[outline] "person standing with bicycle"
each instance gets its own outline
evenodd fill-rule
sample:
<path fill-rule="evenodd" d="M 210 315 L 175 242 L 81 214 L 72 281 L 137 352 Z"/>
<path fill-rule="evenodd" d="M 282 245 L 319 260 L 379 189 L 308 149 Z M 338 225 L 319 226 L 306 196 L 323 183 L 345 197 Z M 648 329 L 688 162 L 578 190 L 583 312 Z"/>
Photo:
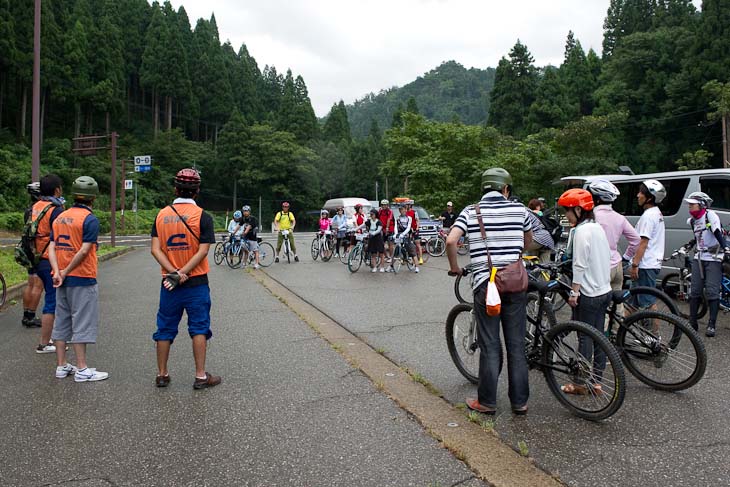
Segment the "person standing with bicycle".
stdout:
<path fill-rule="evenodd" d="M 683 251 L 694 246 L 696 250 L 692 264 L 691 284 L 689 305 L 690 311 L 690 323 L 694 329 L 698 331 L 698 312 L 704 291 L 709 311 L 709 319 L 706 331 L 706 337 L 714 337 L 716 333 L 716 323 L 720 305 L 721 287 L 723 272 L 722 267 L 723 259 L 730 256 L 730 250 L 722 232 L 722 225 L 719 217 L 714 211 L 710 210 L 713 200 L 705 192 L 693 192 L 685 199 L 691 216 L 687 222 L 695 237 L 683 247 Z"/>
<path fill-rule="evenodd" d="M 258 223 L 257 219 L 251 215 L 251 207 L 247 205 L 242 207 L 242 217 L 241 221 L 242 229 L 242 237 L 246 244 L 245 251 L 245 257 L 244 262 L 249 263 L 248 256 L 249 252 L 253 252 L 255 260 L 254 269 L 258 269 L 260 266 L 260 253 L 258 239 L 257 240 Z"/>
<path fill-rule="evenodd" d="M 422 255 L 423 250 L 420 243 L 419 224 L 420 223 L 418 215 L 414 208 L 413 209 L 414 201 L 412 200 L 405 201 L 406 213 L 411 219 L 411 223 L 412 227 L 411 236 L 416 247 L 417 256 L 419 265 L 423 265 L 424 261 Z"/>
<path fill-rule="evenodd" d="M 482 174 L 482 188 L 486 192 L 477 204 L 466 207 L 457 218 L 447 238 L 446 247 L 450 267 L 449 275 L 454 276 L 463 273 L 457 261 L 457 249 L 460 237 L 467 235 L 470 245 L 470 258 L 473 271 L 474 311 L 478 327 L 477 336 L 480 352 L 478 398 L 467 398 L 466 403 L 470 409 L 489 415 L 496 414 L 497 398 L 497 388 L 502 362 L 500 324 L 503 331 L 508 360 L 509 394 L 512 410 L 517 415 L 526 415 L 529 396 L 528 368 L 525 353 L 526 316 L 527 292 L 501 293 L 501 312 L 495 316 L 488 316 L 486 310 L 486 289 L 492 269 L 489 263 L 498 270 L 520 261 L 523 252 L 533 239 L 526 206 L 509 200 L 513 190 L 512 176 L 503 168 L 489 168 Z"/>
<path fill-rule="evenodd" d="M 336 233 L 336 243 L 335 256 L 339 258 L 340 254 L 340 249 L 341 243 L 343 248 L 342 252 L 347 253 L 349 243 L 346 238 L 347 228 L 347 219 L 343 207 L 337 207 L 336 214 L 332 219 L 331 224 L 333 229 Z"/>
<path fill-rule="evenodd" d="M 191 338 L 195 365 L 195 379 L 192 387 L 197 390 L 217 386 L 223 379 L 206 371 L 206 361 L 207 341 L 213 336 L 210 327 L 210 314 L 211 302 L 208 276 L 209 268 L 207 257 L 211 244 L 215 243 L 214 225 L 212 217 L 200 208 L 195 201 L 200 189 L 201 179 L 197 169 L 188 168 L 178 171 L 174 180 L 176 198 L 172 204 L 159 211 L 152 228 L 151 253 L 160 266 L 163 278 L 160 291 L 160 302 L 157 317 L 157 330 L 152 336 L 156 343 L 158 374 L 155 383 L 156 387 L 167 387 L 170 383 L 168 360 L 172 343 L 176 337 L 183 312 L 188 315 L 188 333 Z"/>
<path fill-rule="evenodd" d="M 386 262 L 390 262 L 392 261 L 394 246 L 394 229 L 395 221 L 393 213 L 389 206 L 390 205 L 389 200 L 383 199 L 380 203 L 380 208 L 378 212 L 378 216 L 383 228 L 383 238 L 385 245 L 385 252 Z"/>
<path fill-rule="evenodd" d="M 408 216 L 405 206 L 399 206 L 399 216 L 396 220 L 395 225 L 395 240 L 402 240 L 401 251 L 406 253 L 408 259 L 413 259 L 414 267 L 414 272 L 419 273 L 417 254 L 415 245 L 412 239 L 412 220 L 410 216 Z M 392 272 L 394 268 L 391 261 L 391 265 L 387 272 Z M 400 256 L 394 256 L 393 259 L 398 258 L 403 258 Z"/>
<path fill-rule="evenodd" d="M 572 264 L 573 278 L 568 303 L 573 309 L 573 319 L 586 323 L 603 333 L 605 328 L 606 311 L 611 301 L 611 251 L 607 237 L 601 226 L 595 222 L 593 213 L 594 203 L 591 193 L 583 189 L 570 189 L 562 194 L 557 203 L 565 210 L 566 217 L 575 230 L 572 241 Z M 600 347 L 596 347 L 595 354 L 593 341 L 589 336 L 581 335 L 579 339 L 579 351 L 582 357 L 589 359 L 593 356 L 593 374 L 600 380 L 581 383 L 571 383 L 561 386 L 562 392 L 583 395 L 602 392 L 601 378 L 606 366 L 606 355 Z"/>
<path fill-rule="evenodd" d="M 290 248 L 294 255 L 295 262 L 299 262 L 299 259 L 296 253 L 296 247 L 293 234 L 293 231 L 296 225 L 296 220 L 293 214 L 289 211 L 290 205 L 287 201 L 282 203 L 282 210 L 275 215 L 274 224 L 275 230 L 279 232 L 277 240 L 276 257 L 274 262 L 279 263 L 280 254 L 284 236 L 281 232 L 288 231 L 288 235 L 285 237 L 288 239 Z"/>

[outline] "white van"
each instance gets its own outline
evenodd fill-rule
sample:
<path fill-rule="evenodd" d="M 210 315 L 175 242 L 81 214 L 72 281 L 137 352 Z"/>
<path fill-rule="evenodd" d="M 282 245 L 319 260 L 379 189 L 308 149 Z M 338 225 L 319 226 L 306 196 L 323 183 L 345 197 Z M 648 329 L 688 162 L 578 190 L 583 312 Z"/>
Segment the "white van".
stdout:
<path fill-rule="evenodd" d="M 339 206 L 343 208 L 348 219 L 348 226 L 354 226 L 355 205 L 359 204 L 363 206 L 366 216 L 372 208 L 371 202 L 364 198 L 350 197 L 346 197 L 344 198 L 336 198 L 328 200 L 327 201 L 322 208 L 329 211 L 331 216 L 333 216 Z"/>
<path fill-rule="evenodd" d="M 706 170 L 680 171 L 638 175 L 613 175 L 575 176 L 560 178 L 565 189 L 578 187 L 585 188 L 594 179 L 607 179 L 617 186 L 621 194 L 613 205 L 614 209 L 625 216 L 635 226 L 641 214 L 636 197 L 642 182 L 648 179 L 656 179 L 664 185 L 667 191 L 667 197 L 659 206 L 664 216 L 666 231 L 665 257 L 669 256 L 671 252 L 691 240 L 693 236 L 687 221 L 689 217 L 687 205 L 683 200 L 692 192 L 703 191 L 713 199 L 712 209 L 718 213 L 724 227 L 730 226 L 730 169 L 710 169 Z"/>

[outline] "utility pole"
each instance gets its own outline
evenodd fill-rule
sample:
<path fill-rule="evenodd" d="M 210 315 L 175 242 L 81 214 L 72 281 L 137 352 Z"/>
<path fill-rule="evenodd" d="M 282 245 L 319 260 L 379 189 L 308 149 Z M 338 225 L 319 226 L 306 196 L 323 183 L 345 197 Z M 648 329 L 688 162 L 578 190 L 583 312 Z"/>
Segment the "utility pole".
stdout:
<path fill-rule="evenodd" d="M 117 143 L 118 134 L 116 132 L 112 132 L 110 137 L 111 145 L 111 179 L 110 183 L 111 187 L 111 192 L 110 199 L 111 197 L 110 220 L 111 247 L 115 247 L 116 241 L 116 188 L 117 183 L 116 183 Z"/>
<path fill-rule="evenodd" d="M 375 183 L 375 200 L 378 201 L 379 201 L 378 193 L 379 185 L 377 180 Z"/>
<path fill-rule="evenodd" d="M 32 96 L 32 181 L 37 182 L 40 178 L 40 54 L 41 48 L 40 44 L 41 40 L 40 32 L 41 26 L 41 0 L 35 0 L 34 25 L 34 52 L 33 73 Z"/>
<path fill-rule="evenodd" d="M 730 161 L 728 157 L 727 137 L 728 121 L 728 114 L 726 113 L 722 115 L 722 167 L 726 168 L 730 168 Z"/>

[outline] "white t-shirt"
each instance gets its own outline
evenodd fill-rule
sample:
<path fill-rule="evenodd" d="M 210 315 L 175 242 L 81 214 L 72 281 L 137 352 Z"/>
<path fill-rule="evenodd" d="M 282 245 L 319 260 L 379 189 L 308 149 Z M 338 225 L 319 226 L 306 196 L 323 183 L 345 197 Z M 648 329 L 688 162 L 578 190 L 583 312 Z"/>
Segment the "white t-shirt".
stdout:
<path fill-rule="evenodd" d="M 665 225 L 663 216 L 658 207 L 654 206 L 644 211 L 636 226 L 636 230 L 641 238 L 646 238 L 649 240 L 648 245 L 639 266 L 640 269 L 661 269 L 663 263 L 665 244 Z"/>
<path fill-rule="evenodd" d="M 228 233 L 233 233 L 239 225 L 239 223 L 232 219 L 229 224 L 228 229 Z M 242 224 L 239 229 L 235 234 L 235 236 L 239 236 L 243 234 L 244 227 Z"/>
<path fill-rule="evenodd" d="M 696 248 L 695 259 L 700 258 L 704 261 L 723 261 L 724 253 L 722 248 L 717 249 L 719 243 L 714 234 L 716 230 L 722 231 L 722 225 L 719 216 L 713 211 L 707 210 L 704 216 L 694 222 L 693 230 L 696 240 Z M 692 218 L 688 218 L 688 224 L 692 225 Z"/>

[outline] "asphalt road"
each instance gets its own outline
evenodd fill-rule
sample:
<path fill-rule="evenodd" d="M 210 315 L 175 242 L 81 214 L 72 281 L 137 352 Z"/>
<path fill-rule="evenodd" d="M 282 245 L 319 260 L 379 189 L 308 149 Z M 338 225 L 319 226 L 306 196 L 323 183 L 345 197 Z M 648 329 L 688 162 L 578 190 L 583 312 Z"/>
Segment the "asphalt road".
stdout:
<path fill-rule="evenodd" d="M 189 341 L 183 326 L 171 353 L 171 386 L 165 389 L 154 388 L 155 358 L 152 339 L 159 292 L 158 270 L 148 252 L 139 250 L 100 265 L 101 328 L 98 345 L 90 347 L 89 365 L 111 373 L 108 381 L 81 384 L 54 378 L 55 356 L 33 354 L 38 331 L 21 328 L 19 305 L 0 313 L 0 349 L 6 373 L 0 405 L 3 412 L 0 427 L 0 485 L 59 485 L 96 486 L 119 485 L 373 486 L 482 486 L 471 471 L 428 435 L 409 415 L 400 409 L 247 273 L 214 266 L 211 272 L 213 336 L 209 347 L 208 370 L 224 377 L 222 386 L 198 392 L 192 389 L 194 370 Z"/>
<path fill-rule="evenodd" d="M 500 383 L 498 406 L 505 413 L 498 416 L 496 429 L 504 441 L 516 447 L 519 441 L 525 441 L 531 455 L 541 467 L 559 475 L 563 481 L 576 486 L 642 485 L 649 487 L 730 485 L 730 443 L 727 432 L 730 428 L 730 417 L 726 411 L 730 396 L 730 386 L 726 379 L 730 374 L 730 320 L 721 314 L 717 338 L 706 340 L 709 357 L 705 378 L 692 389 L 678 393 L 664 393 L 645 386 L 627 373 L 628 382 L 626 399 L 622 408 L 615 416 L 601 423 L 591 423 L 570 415 L 549 392 L 541 373 L 531 372 L 530 414 L 526 420 L 513 418 L 509 412 L 505 372 Z M 383 349 L 390 359 L 423 375 L 452 402 L 460 403 L 477 392 L 457 371 L 450 359 L 444 337 L 444 324 L 449 310 L 456 302 L 453 292 L 453 281 L 446 273 L 446 258 L 432 258 L 419 275 L 402 270 L 400 274 L 371 274 L 364 268 L 352 275 L 337 260 L 328 263 L 314 262 L 302 251 L 302 262 L 297 264 L 277 264 L 267 269 L 267 273 L 378 349 Z M 302 239 L 297 245 L 306 250 L 310 243 Z"/>

